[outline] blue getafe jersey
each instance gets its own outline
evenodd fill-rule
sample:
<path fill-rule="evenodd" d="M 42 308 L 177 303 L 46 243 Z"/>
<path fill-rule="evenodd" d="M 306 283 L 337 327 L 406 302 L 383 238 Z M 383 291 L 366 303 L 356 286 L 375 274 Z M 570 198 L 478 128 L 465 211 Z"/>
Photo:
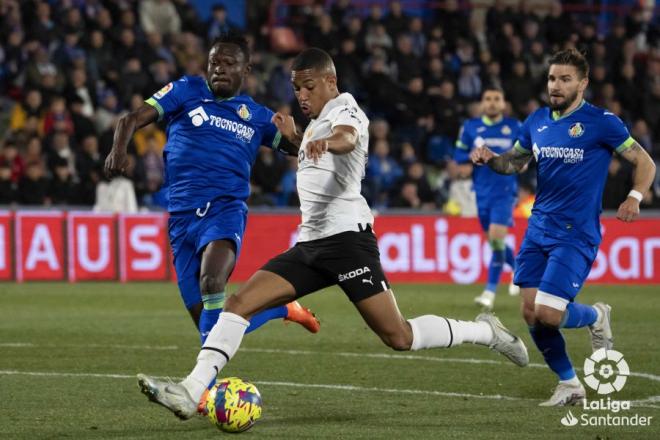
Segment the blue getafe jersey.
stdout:
<path fill-rule="evenodd" d="M 250 170 L 255 160 L 258 149 L 261 145 L 277 147 L 281 136 L 271 119 L 273 112 L 244 95 L 223 99 L 215 97 L 202 77 L 185 76 L 165 86 L 145 102 L 158 110 L 159 118 L 167 121 L 167 143 L 164 150 L 165 170 L 165 183 L 169 188 L 169 212 L 176 212 L 202 208 L 209 202 L 220 198 L 246 200 L 249 195 Z"/>
<path fill-rule="evenodd" d="M 494 123 L 486 117 L 468 119 L 464 124 L 456 144 L 454 155 L 454 160 L 460 163 L 469 163 L 469 153 L 475 146 L 475 140 L 479 137 L 483 138 L 487 146 L 496 153 L 500 154 L 512 148 L 518 136 L 518 132 L 521 124 L 518 120 L 511 118 L 503 118 L 500 122 Z M 517 193 L 517 176 L 498 174 L 486 166 L 473 168 L 473 183 L 478 205 L 484 207 L 497 203 L 503 197 L 515 197 Z"/>
<path fill-rule="evenodd" d="M 623 122 L 614 114 L 584 101 L 576 110 L 557 119 L 548 107 L 539 109 L 528 117 L 522 126 L 516 148 L 526 152 L 532 152 L 537 162 L 537 193 L 529 223 L 530 228 L 537 228 L 544 233 L 559 239 L 578 240 L 593 245 L 599 244 L 601 239 L 599 220 L 603 192 L 613 151 L 622 152 L 634 142 Z"/>

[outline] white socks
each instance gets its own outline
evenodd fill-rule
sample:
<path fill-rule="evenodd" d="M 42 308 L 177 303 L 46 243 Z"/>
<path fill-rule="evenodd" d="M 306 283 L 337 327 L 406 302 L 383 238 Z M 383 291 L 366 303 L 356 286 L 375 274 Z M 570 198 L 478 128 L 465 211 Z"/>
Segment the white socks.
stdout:
<path fill-rule="evenodd" d="M 433 315 L 425 315 L 413 319 L 407 320 L 412 328 L 413 340 L 411 347 L 411 351 L 430 348 L 443 347 L 450 347 L 462 344 L 464 342 L 483 345 L 490 345 L 494 336 L 491 328 L 489 324 L 484 322 L 463 321 L 445 318 Z"/>
<path fill-rule="evenodd" d="M 206 389 L 219 372 L 234 355 L 240 346 L 243 336 L 250 323 L 239 315 L 227 312 L 222 312 L 207 338 L 197 358 L 197 364 L 189 375 L 181 383 L 187 390 L 194 401 L 198 402 Z"/>

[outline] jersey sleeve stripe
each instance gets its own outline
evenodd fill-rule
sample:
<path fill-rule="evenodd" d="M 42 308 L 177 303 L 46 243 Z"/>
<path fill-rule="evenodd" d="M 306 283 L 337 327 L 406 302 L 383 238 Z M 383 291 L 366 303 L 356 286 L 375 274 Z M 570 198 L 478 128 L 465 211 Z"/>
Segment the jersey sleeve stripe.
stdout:
<path fill-rule="evenodd" d="M 623 143 L 616 148 L 616 152 L 619 153 L 623 152 L 624 151 L 630 147 L 635 141 L 630 135 Z"/>
<path fill-rule="evenodd" d="M 459 140 L 457 140 L 455 144 L 456 147 L 462 149 L 467 150 L 469 149 L 467 145 L 466 145 L 462 142 Z"/>
<path fill-rule="evenodd" d="M 145 103 L 153 107 L 157 110 L 159 116 L 158 119 L 160 121 L 164 115 L 164 111 L 160 104 L 153 98 L 150 98 L 145 101 Z"/>
<path fill-rule="evenodd" d="M 273 141 L 271 147 L 271 148 L 275 149 L 279 146 L 282 136 L 281 132 L 278 130 L 273 139 Z"/>
<path fill-rule="evenodd" d="M 528 154 L 532 151 L 522 146 L 522 144 L 518 141 L 516 141 L 513 148 L 520 152 Z"/>

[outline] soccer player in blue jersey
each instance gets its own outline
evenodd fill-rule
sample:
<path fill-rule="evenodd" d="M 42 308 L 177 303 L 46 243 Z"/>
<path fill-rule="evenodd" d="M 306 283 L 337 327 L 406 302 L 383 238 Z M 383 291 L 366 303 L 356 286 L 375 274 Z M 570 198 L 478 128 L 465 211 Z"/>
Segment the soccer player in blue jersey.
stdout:
<path fill-rule="evenodd" d="M 632 138 L 622 121 L 615 114 L 584 101 L 583 95 L 588 83 L 588 63 L 583 55 L 575 50 L 564 50 L 551 56 L 547 84 L 550 106 L 537 110 L 525 120 L 513 150 L 500 155 L 485 147 L 476 148 L 470 155 L 475 164 L 485 164 L 495 171 L 504 174 L 518 173 L 533 157 L 537 162 L 538 191 L 526 234 L 517 258 L 515 283 L 521 287 L 523 317 L 528 324 L 532 338 L 550 368 L 559 378 L 559 383 L 550 399 L 540 404 L 544 406 L 574 405 L 585 400 L 586 394 L 569 359 L 560 329 L 589 327 L 593 351 L 614 346 L 609 316 L 612 307 L 603 303 L 585 305 L 575 301 L 596 256 L 601 237 L 599 220 L 603 191 L 612 155 L 615 151 L 634 166 L 633 188 L 618 209 L 617 218 L 629 223 L 639 216 L 639 204 L 654 179 L 655 165 L 643 148 Z"/>
<path fill-rule="evenodd" d="M 169 235 L 179 287 L 184 303 L 200 332 L 202 343 L 217 320 L 224 304 L 225 287 L 241 249 L 244 230 L 246 225 L 250 172 L 260 146 L 266 146 L 297 156 L 297 146 L 283 138 L 272 120 L 274 113 L 240 92 L 244 78 L 250 70 L 250 55 L 246 39 L 238 34 L 224 34 L 213 43 L 209 53 L 206 78 L 187 76 L 168 84 L 146 101 L 143 106 L 121 118 L 115 132 L 113 146 L 105 164 L 105 172 L 111 176 L 124 172 L 127 160 L 126 146 L 136 130 L 157 120 L 166 120 L 168 140 L 163 153 L 165 164 L 165 183 L 169 191 Z M 295 302 L 266 310 L 250 320 L 249 332 L 254 330 L 269 320 L 279 318 L 297 322 L 315 334 L 319 329 L 319 323 L 312 314 Z"/>
<path fill-rule="evenodd" d="M 474 299 L 477 304 L 490 311 L 493 307 L 497 288 L 505 262 L 514 270 L 514 254 L 512 248 L 506 245 L 505 240 L 508 230 L 513 224 L 513 211 L 517 194 L 517 177 L 513 175 L 501 175 L 488 168 L 480 167 L 473 169 L 469 156 L 470 151 L 477 147 L 487 146 L 497 154 L 502 154 L 511 149 L 517 137 L 520 124 L 517 119 L 504 117 L 505 102 L 503 90 L 492 86 L 484 89 L 481 100 L 483 116 L 467 120 L 463 125 L 455 148 L 454 159 L 458 164 L 459 177 L 467 177 L 472 174 L 474 190 L 476 194 L 479 221 L 488 239 L 493 254 L 489 265 L 487 286 L 482 293 Z M 509 294 L 516 296 L 520 289 L 512 283 L 509 287 Z"/>

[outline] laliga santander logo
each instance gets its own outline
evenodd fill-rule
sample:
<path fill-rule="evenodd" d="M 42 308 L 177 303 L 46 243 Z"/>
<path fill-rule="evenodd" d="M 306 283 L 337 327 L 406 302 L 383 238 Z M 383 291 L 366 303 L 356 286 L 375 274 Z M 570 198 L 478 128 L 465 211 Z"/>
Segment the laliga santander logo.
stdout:
<path fill-rule="evenodd" d="M 615 350 L 608 350 L 601 348 L 593 353 L 590 357 L 586 358 L 584 364 L 585 383 L 591 388 L 601 395 L 607 395 L 613 392 L 620 391 L 624 387 L 630 372 L 628 364 L 623 358 L 623 354 Z"/>
<path fill-rule="evenodd" d="M 567 426 L 574 426 L 578 424 L 579 420 L 574 416 L 570 410 L 568 412 L 561 420 L 562 425 Z"/>

